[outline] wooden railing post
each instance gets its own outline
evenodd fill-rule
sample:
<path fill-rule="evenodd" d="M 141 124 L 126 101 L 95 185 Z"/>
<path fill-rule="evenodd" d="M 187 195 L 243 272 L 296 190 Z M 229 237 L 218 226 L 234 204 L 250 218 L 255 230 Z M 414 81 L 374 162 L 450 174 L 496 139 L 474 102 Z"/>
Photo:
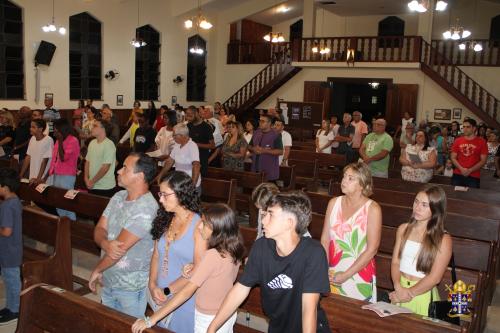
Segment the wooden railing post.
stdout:
<path fill-rule="evenodd" d="M 417 37 L 413 37 L 414 46 L 413 48 L 413 52 L 412 59 L 411 57 L 412 62 L 421 62 L 422 41 L 422 37 L 420 36 L 415 36 Z"/>
<path fill-rule="evenodd" d="M 292 54 L 292 61 L 296 62 L 300 62 L 301 60 L 301 49 L 302 39 L 300 38 L 295 38 L 292 42 L 291 52 Z"/>

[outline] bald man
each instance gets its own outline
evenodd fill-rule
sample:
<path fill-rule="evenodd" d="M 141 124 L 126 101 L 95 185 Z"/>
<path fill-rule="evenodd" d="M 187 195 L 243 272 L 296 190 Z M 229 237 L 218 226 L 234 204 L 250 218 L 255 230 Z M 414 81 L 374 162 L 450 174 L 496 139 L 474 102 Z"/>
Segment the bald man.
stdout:
<path fill-rule="evenodd" d="M 366 136 L 359 150 L 359 153 L 364 162 L 369 165 L 373 177 L 388 178 L 388 172 L 390 160 L 390 152 L 393 148 L 393 140 L 391 136 L 385 132 L 386 121 L 381 118 L 374 121 L 374 125 L 373 132 Z"/>

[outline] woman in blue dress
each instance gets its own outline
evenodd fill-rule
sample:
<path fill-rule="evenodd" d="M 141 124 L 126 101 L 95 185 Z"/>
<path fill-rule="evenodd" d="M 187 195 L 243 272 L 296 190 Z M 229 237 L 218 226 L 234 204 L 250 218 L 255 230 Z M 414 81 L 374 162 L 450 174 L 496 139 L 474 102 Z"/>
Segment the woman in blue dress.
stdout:
<path fill-rule="evenodd" d="M 166 175 L 160 182 L 160 190 L 158 194 L 161 205 L 151 231 L 155 244 L 150 266 L 149 295 L 148 301 L 153 310 L 156 311 L 167 302 L 169 298 L 183 287 L 188 281 L 183 277 L 184 267 L 191 264 L 195 267 L 199 263 L 207 245 L 200 235 L 196 230 L 200 220 L 200 201 L 193 183 L 191 177 L 182 171 L 173 171 Z M 195 300 L 193 296 L 171 314 L 157 324 L 176 333 L 192 333 L 194 329 Z"/>

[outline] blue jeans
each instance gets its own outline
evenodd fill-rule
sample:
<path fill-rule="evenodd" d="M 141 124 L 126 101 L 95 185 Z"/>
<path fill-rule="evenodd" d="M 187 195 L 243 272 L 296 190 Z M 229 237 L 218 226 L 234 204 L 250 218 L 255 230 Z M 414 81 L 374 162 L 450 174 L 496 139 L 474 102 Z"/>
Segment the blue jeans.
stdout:
<path fill-rule="evenodd" d="M 1 274 L 4 282 L 6 294 L 6 308 L 15 313 L 19 313 L 20 299 L 21 284 L 20 271 L 20 267 L 1 267 Z"/>
<path fill-rule="evenodd" d="M 76 180 L 76 176 L 66 175 L 60 175 L 54 174 L 53 177 L 53 186 L 65 189 L 74 189 L 74 185 Z M 76 215 L 74 212 L 68 211 L 61 209 L 56 209 L 59 216 L 65 216 L 69 218 L 74 221 L 76 221 Z"/>
<path fill-rule="evenodd" d="M 138 318 L 143 318 L 145 314 L 146 306 L 147 302 L 146 295 L 146 288 L 138 291 L 128 291 L 104 287 L 102 290 L 101 298 L 102 304 L 109 307 L 121 312 L 132 316 Z"/>
<path fill-rule="evenodd" d="M 451 181 L 451 184 L 455 186 L 461 186 L 473 188 L 480 188 L 480 179 L 478 178 L 472 177 L 470 176 L 466 177 L 462 175 L 457 174 L 453 174 Z"/>

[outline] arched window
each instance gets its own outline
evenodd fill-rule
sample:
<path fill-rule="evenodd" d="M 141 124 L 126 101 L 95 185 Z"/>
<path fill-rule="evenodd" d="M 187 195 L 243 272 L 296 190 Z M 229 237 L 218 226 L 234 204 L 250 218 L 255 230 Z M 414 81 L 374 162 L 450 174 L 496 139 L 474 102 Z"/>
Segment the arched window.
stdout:
<path fill-rule="evenodd" d="M 152 100 L 157 101 L 159 98 L 160 72 L 160 33 L 150 25 L 146 25 L 136 29 L 136 36 L 146 42 L 146 46 L 142 47 L 136 49 L 135 78 L 135 100 Z"/>
<path fill-rule="evenodd" d="M 101 23 L 87 12 L 77 14 L 69 17 L 69 55 L 70 77 L 70 99 L 74 100 L 81 99 L 102 99 L 102 56 L 101 33 Z"/>
<path fill-rule="evenodd" d="M 24 65 L 23 20 L 22 9 L 10 1 L 6 0 L 0 0 L 0 99 L 24 99 L 25 95 L 24 86 Z"/>
<path fill-rule="evenodd" d="M 378 27 L 378 37 L 391 36 L 389 37 L 399 36 L 404 37 L 405 24 L 404 20 L 401 19 L 395 16 L 389 16 L 379 22 Z M 396 39 L 391 39 L 379 38 L 378 43 L 378 47 L 399 47 L 402 40 Z"/>
<path fill-rule="evenodd" d="M 187 84 L 187 101 L 205 101 L 206 74 L 206 41 L 198 35 L 188 38 L 188 49 Z M 202 53 L 191 52 L 191 49 L 196 50 L 203 50 Z"/>
<path fill-rule="evenodd" d="M 500 41 L 500 15 L 497 15 L 491 19 L 490 34 L 489 39 L 492 40 Z"/>

